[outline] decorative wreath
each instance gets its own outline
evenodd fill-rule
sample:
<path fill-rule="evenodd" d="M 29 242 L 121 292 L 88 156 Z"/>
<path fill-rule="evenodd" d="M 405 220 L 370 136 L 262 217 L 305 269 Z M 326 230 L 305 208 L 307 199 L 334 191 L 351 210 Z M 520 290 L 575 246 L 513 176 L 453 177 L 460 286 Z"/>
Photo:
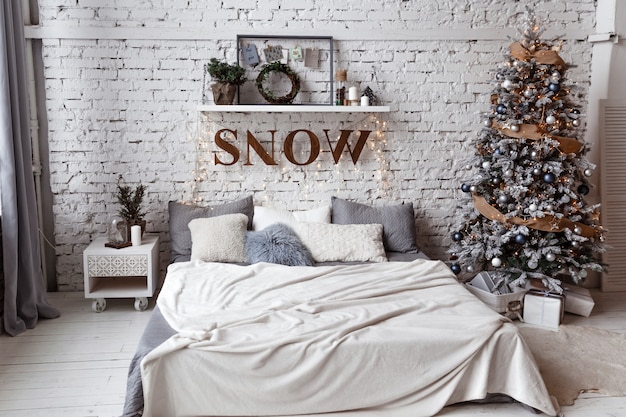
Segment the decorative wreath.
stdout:
<path fill-rule="evenodd" d="M 300 78 L 288 65 L 284 64 L 279 61 L 273 62 L 263 66 L 261 71 L 256 79 L 256 85 L 260 94 L 261 94 L 266 101 L 273 104 L 291 104 L 298 93 L 300 88 Z M 285 74 L 291 82 L 291 89 L 289 93 L 283 96 L 276 97 L 273 91 L 266 89 L 263 84 L 268 75 L 273 72 L 277 72 Z"/>

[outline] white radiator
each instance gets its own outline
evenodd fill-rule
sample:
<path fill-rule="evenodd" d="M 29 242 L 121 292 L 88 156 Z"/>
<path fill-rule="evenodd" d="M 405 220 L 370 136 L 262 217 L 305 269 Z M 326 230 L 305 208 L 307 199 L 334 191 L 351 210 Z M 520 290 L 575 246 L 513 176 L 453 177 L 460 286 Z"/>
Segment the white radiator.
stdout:
<path fill-rule="evenodd" d="M 600 100 L 600 109 L 601 161 L 600 177 L 602 206 L 601 208 L 602 224 L 608 230 L 607 241 L 609 248 L 604 257 L 604 262 L 608 264 L 608 272 L 602 275 L 602 291 L 626 291 L 626 101 L 606 100 Z"/>

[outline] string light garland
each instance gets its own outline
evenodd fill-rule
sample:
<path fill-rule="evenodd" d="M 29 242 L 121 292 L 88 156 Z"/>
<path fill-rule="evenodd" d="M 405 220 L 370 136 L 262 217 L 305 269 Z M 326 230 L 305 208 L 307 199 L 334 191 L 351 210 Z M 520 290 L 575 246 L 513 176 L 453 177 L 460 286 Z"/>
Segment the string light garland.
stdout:
<path fill-rule="evenodd" d="M 224 122 L 205 114 L 199 119 L 195 135 L 190 139 L 195 141 L 195 167 L 191 173 L 192 180 L 189 182 L 190 196 L 187 202 L 193 204 L 202 204 L 204 200 L 203 196 L 208 192 L 228 193 L 233 183 L 254 182 L 246 185 L 244 192 L 255 192 L 255 197 L 269 202 L 268 184 L 289 182 L 298 184 L 300 199 L 304 201 L 332 192 L 341 193 L 353 191 L 349 186 L 358 180 L 363 184 L 362 178 L 366 172 L 373 172 L 372 177 L 368 181 L 374 180 L 375 184 L 370 191 L 380 198 L 387 197 L 390 187 L 388 179 L 389 173 L 386 132 L 388 123 L 373 113 L 359 120 L 347 123 L 341 122 L 341 126 L 330 130 L 328 134 L 332 143 L 336 144 L 341 136 L 341 130 L 348 130 L 357 136 L 366 131 L 371 132 L 366 142 L 367 153 L 354 163 L 348 154 L 349 150 L 345 148 L 340 158 L 336 163 L 330 150 L 323 146 L 316 161 L 309 165 L 295 166 L 288 162 L 284 147 L 277 146 L 275 160 L 279 166 L 268 166 L 259 162 L 247 167 L 242 161 L 228 166 L 214 164 L 216 156 L 221 157 L 224 152 L 215 145 L 215 134 L 225 129 L 234 130 L 242 121 Z M 305 161 L 310 155 L 310 149 L 295 142 L 293 157 L 299 161 Z M 295 124 L 301 127 L 300 123 L 289 120 L 280 124 L 281 130 L 275 128 L 277 140 L 281 132 L 293 130 Z M 224 176 L 231 180 L 220 180 Z M 214 186 L 219 183 L 219 188 Z"/>

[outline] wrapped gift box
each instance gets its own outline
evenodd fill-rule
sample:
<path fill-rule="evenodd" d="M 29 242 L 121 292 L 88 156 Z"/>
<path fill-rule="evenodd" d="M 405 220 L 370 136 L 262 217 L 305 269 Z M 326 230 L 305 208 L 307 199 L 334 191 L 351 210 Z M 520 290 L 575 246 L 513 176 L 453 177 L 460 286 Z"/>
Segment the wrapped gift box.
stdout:
<path fill-rule="evenodd" d="M 524 297 L 524 305 L 523 318 L 526 323 L 548 327 L 554 329 L 558 329 L 563 317 L 564 307 L 564 296 L 544 291 L 529 290 Z"/>
<path fill-rule="evenodd" d="M 473 294 L 495 311 L 499 313 L 505 313 L 510 302 L 520 301 L 524 298 L 525 290 L 519 287 L 514 287 L 512 292 L 508 286 L 504 284 L 499 292 L 493 292 L 495 284 L 488 272 L 481 272 L 475 276 L 472 280 L 466 283 L 466 288 Z"/>
<path fill-rule="evenodd" d="M 563 294 L 565 297 L 565 304 L 564 308 L 566 312 L 586 317 L 589 317 L 595 304 L 588 289 L 573 285 L 563 285 Z"/>
<path fill-rule="evenodd" d="M 595 304 L 588 289 L 574 285 L 562 284 L 563 292 L 562 294 L 565 298 L 564 305 L 564 311 L 570 313 L 586 317 L 589 317 Z M 547 289 L 540 280 L 534 280 L 527 280 L 526 289 L 533 290 L 548 291 Z"/>

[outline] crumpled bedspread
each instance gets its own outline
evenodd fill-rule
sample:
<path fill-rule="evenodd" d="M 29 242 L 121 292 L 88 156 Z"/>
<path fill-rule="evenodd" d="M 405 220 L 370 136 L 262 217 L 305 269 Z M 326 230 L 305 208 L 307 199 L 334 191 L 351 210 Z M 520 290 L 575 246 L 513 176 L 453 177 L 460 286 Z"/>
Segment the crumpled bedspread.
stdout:
<path fill-rule="evenodd" d="M 157 302 L 162 315 L 177 333 L 147 355 L 141 363 L 146 417 L 210 415 L 215 416 L 287 415 L 366 410 L 391 411 L 409 407 L 413 417 L 434 415 L 447 404 L 485 398 L 491 393 L 502 393 L 549 415 L 558 414 L 530 352 L 512 323 L 492 311 L 464 288 L 445 265 L 438 261 L 417 260 L 412 262 L 319 267 L 291 267 L 263 263 L 247 266 L 193 261 L 171 265 Z"/>

